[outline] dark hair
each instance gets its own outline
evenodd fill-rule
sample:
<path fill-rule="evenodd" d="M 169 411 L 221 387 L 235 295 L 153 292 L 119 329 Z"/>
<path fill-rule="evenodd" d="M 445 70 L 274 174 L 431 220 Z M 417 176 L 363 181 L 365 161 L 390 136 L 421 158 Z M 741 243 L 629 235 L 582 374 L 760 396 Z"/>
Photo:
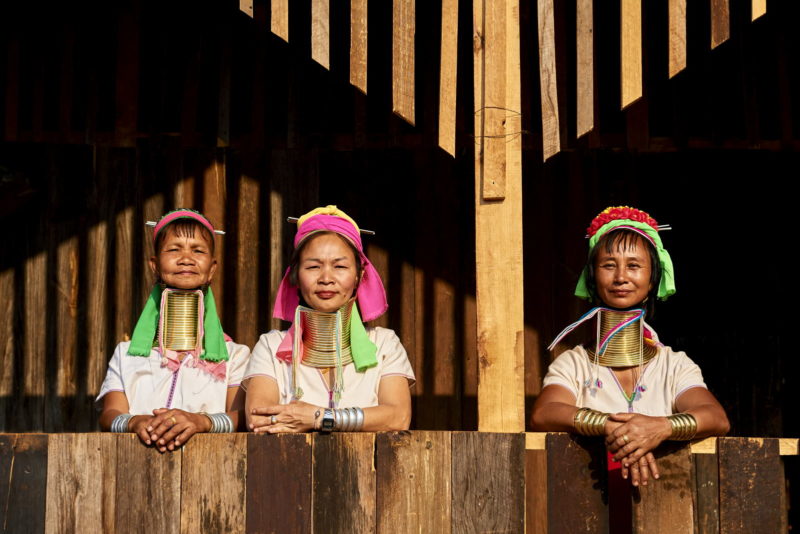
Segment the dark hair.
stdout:
<path fill-rule="evenodd" d="M 600 237 L 594 248 L 590 251 L 586 265 L 587 279 L 587 287 L 593 301 L 597 300 L 595 264 L 597 256 L 601 250 L 611 254 L 614 250 L 623 251 L 629 250 L 640 242 L 645 244 L 649 255 L 651 268 L 650 277 L 650 290 L 648 294 L 647 310 L 650 315 L 653 311 L 653 304 L 656 298 L 661 277 L 661 268 L 657 252 L 652 243 L 637 232 L 626 229 L 620 229 L 611 231 Z"/>
<path fill-rule="evenodd" d="M 213 234 L 199 221 L 189 218 L 182 218 L 170 223 L 166 226 L 157 234 L 154 245 L 155 254 L 158 255 L 165 239 L 168 231 L 172 231 L 177 237 L 195 237 L 195 229 L 201 229 L 200 234 L 205 241 L 209 244 L 211 255 L 214 256 L 215 250 L 215 242 Z"/>
<path fill-rule="evenodd" d="M 320 231 L 309 235 L 305 238 L 293 252 L 289 265 L 289 281 L 294 286 L 299 287 L 298 273 L 299 269 L 300 259 L 302 252 L 308 244 L 319 236 L 328 235 L 334 235 L 340 238 L 347 245 L 354 255 L 357 277 L 360 284 L 362 269 L 362 263 L 360 254 L 357 248 L 346 238 L 336 232 L 328 231 Z"/>

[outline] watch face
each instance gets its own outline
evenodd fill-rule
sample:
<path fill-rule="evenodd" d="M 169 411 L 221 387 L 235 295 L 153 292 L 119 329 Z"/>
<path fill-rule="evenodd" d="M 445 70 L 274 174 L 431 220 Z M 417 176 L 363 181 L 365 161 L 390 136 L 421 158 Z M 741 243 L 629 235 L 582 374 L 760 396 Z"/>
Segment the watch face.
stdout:
<path fill-rule="evenodd" d="M 322 431 L 332 431 L 334 427 L 335 422 L 333 412 L 327 408 L 324 413 L 321 428 Z"/>

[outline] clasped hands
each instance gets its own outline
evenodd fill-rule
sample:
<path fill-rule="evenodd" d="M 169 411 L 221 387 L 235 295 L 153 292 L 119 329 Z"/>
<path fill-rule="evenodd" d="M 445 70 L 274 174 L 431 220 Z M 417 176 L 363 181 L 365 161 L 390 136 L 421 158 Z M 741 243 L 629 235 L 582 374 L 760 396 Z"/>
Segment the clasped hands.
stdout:
<path fill-rule="evenodd" d="M 658 479 L 660 476 L 655 458 L 651 451 L 671 435 L 671 424 L 663 417 L 654 417 L 632 413 L 618 413 L 610 415 L 606 425 L 606 446 L 613 455 L 613 460 L 622 462 L 622 476 L 627 480 L 630 475 L 632 486 L 646 485 L 650 478 Z"/>
<path fill-rule="evenodd" d="M 252 408 L 248 416 L 248 428 L 255 433 L 301 433 L 311 431 L 318 427 L 318 423 L 321 419 L 323 408 L 301 401 L 294 400 L 288 404 L 279 404 L 268 406 Z"/>
<path fill-rule="evenodd" d="M 145 445 L 153 445 L 161 452 L 172 451 L 186 443 L 197 432 L 208 432 L 211 428 L 211 420 L 203 414 L 187 412 L 177 409 L 160 408 L 153 410 L 153 416 L 137 416 L 132 419 L 130 426 L 131 431 L 135 433 Z"/>

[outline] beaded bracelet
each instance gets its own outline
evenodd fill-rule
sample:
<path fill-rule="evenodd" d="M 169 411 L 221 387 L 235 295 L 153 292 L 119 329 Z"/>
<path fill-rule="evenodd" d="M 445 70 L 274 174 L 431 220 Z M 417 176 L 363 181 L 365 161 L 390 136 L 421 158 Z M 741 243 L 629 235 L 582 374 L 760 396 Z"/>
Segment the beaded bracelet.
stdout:
<path fill-rule="evenodd" d="M 128 425 L 130 420 L 133 416 L 130 414 L 120 414 L 113 419 L 110 427 L 110 431 L 114 433 L 125 433 L 129 432 Z"/>
<path fill-rule="evenodd" d="M 600 436 L 604 434 L 605 430 L 605 424 L 610 414 L 587 408 L 580 408 L 575 414 L 573 421 L 574 428 L 578 434 L 589 436 Z"/>
<path fill-rule="evenodd" d="M 672 431 L 670 438 L 672 440 L 687 441 L 693 439 L 697 432 L 697 423 L 696 419 L 693 415 L 686 413 L 679 413 L 668 416 L 667 417 L 670 423 Z"/>

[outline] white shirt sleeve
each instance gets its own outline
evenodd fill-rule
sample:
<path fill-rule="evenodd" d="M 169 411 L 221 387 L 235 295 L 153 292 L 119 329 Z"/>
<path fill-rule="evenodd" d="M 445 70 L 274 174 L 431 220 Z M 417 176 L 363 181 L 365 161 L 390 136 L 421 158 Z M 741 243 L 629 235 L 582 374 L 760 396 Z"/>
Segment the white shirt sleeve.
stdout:
<path fill-rule="evenodd" d="M 276 380 L 278 375 L 276 368 L 276 363 L 270 343 L 270 338 L 276 338 L 277 343 L 273 346 L 277 349 L 282 338 L 281 332 L 274 330 L 260 336 L 259 340 L 253 349 L 245 372 L 243 381 L 255 376 L 266 376 Z"/>
<path fill-rule="evenodd" d="M 391 376 L 403 376 L 409 380 L 409 387 L 415 383 L 415 376 L 406 351 L 399 338 L 393 330 L 382 328 L 376 328 L 376 335 L 377 357 L 381 362 L 380 378 Z"/>
<path fill-rule="evenodd" d="M 228 342 L 228 349 L 230 357 L 228 363 L 229 368 L 228 375 L 228 387 L 238 387 L 242 381 L 250 358 L 250 351 L 248 347 L 243 345 L 237 344 L 233 342 Z"/>
<path fill-rule="evenodd" d="M 578 364 L 578 358 L 585 358 L 577 349 L 571 349 L 560 354 L 549 366 L 548 371 L 543 381 L 543 387 L 551 385 L 559 385 L 565 387 L 578 399 L 578 392 L 581 386 L 581 378 L 583 374 L 582 370 Z"/>
<path fill-rule="evenodd" d="M 100 402 L 105 395 L 112 391 L 117 391 L 124 392 L 124 383 L 122 377 L 121 361 L 123 344 L 118 344 L 109 362 L 106 376 L 101 386 L 100 391 L 95 401 L 98 410 L 102 408 Z"/>

